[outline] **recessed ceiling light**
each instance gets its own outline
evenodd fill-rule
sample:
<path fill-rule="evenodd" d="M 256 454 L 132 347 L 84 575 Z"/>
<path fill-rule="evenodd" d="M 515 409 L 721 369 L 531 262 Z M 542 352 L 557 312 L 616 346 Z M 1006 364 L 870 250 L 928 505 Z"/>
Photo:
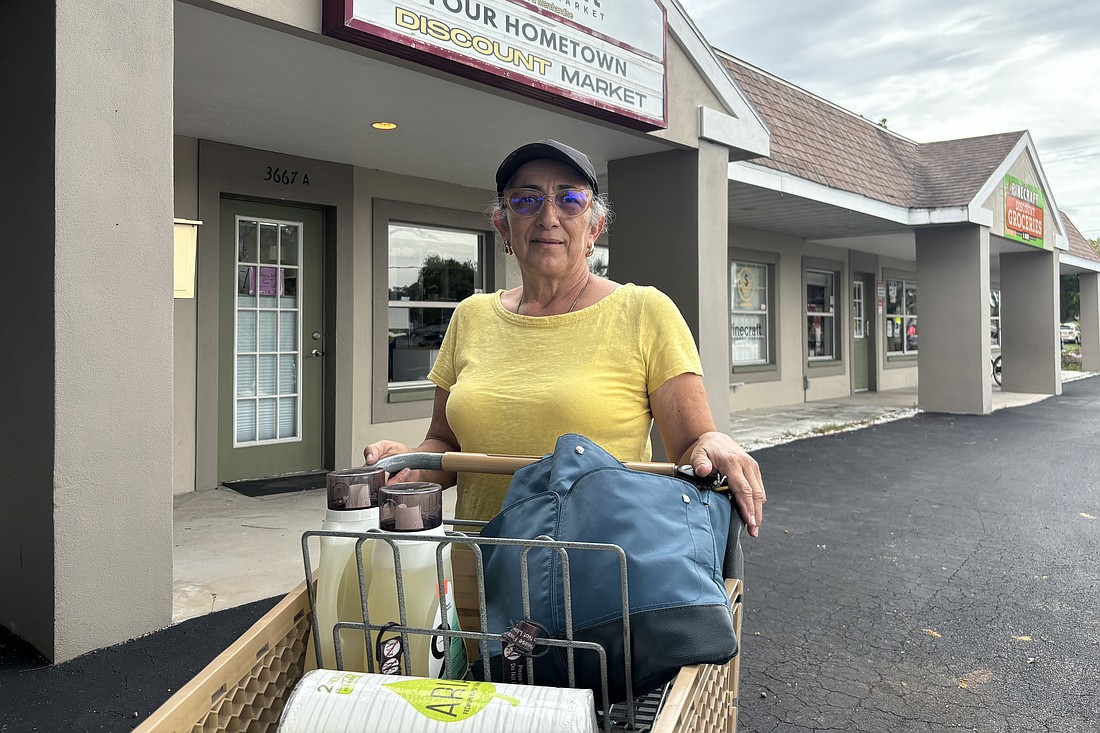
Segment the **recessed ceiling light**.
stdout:
<path fill-rule="evenodd" d="M 382 121 L 375 122 L 371 125 L 374 129 L 383 130 L 392 130 L 397 128 L 399 126 L 395 123 Z"/>

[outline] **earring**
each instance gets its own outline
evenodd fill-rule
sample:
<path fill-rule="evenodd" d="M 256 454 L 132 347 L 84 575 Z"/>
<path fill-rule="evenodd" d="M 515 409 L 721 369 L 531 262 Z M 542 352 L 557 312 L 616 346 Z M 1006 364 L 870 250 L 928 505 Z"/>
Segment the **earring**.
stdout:
<path fill-rule="evenodd" d="M 509 242 L 505 239 L 504 246 L 504 251 L 506 255 L 513 255 L 513 250 Z"/>
<path fill-rule="evenodd" d="M 590 257 L 593 256 L 594 252 L 594 248 L 595 247 L 591 246 L 586 250 L 585 255 L 586 257 Z"/>

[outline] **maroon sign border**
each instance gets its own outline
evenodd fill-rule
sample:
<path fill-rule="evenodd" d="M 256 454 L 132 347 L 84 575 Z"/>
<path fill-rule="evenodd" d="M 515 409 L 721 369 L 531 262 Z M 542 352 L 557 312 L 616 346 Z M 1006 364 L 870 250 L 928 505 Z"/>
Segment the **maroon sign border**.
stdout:
<path fill-rule="evenodd" d="M 667 8 L 655 0 L 651 0 L 661 12 L 665 31 L 662 38 L 665 74 L 663 80 L 661 121 L 643 114 L 634 114 L 551 85 L 530 76 L 505 70 L 442 48 L 410 40 L 385 28 L 352 19 L 354 0 L 323 0 L 322 31 L 324 35 L 452 74 L 606 121 L 643 131 L 667 129 L 668 112 L 667 79 Z M 606 37 L 520 0 L 512 0 L 538 13 L 549 16 L 610 43 L 648 58 L 653 56 L 629 45 Z"/>

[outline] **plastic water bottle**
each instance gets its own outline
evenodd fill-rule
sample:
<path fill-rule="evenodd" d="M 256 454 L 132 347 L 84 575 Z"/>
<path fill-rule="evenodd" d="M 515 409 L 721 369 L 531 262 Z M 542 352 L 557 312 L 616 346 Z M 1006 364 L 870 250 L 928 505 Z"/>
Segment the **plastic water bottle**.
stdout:
<path fill-rule="evenodd" d="M 315 599 L 323 662 L 326 667 L 336 667 L 333 627 L 337 621 L 360 623 L 364 621 L 356 555 L 356 538 L 322 537 L 320 541 L 320 556 L 317 574 Z M 326 478 L 328 506 L 321 530 L 364 533 L 379 526 L 378 492 L 386 480 L 384 471 L 372 468 L 357 468 L 330 472 Z M 343 670 L 358 672 L 366 672 L 366 633 L 353 629 L 343 629 L 339 632 Z M 373 540 L 366 540 L 362 547 L 365 581 L 364 595 L 368 590 L 371 577 L 371 553 Z M 313 634 L 307 643 L 306 669 L 315 669 L 317 665 Z"/>
<path fill-rule="evenodd" d="M 452 582 L 451 545 L 444 544 L 442 554 L 444 589 L 440 592 L 437 573 L 436 554 L 440 543 L 421 540 L 409 541 L 395 540 L 393 547 L 386 541 L 376 540 L 371 555 L 372 581 L 368 594 L 368 612 L 371 624 L 401 623 L 395 557 L 399 552 L 406 623 L 411 628 L 440 629 L 445 613 L 451 630 L 459 629 Z M 462 639 L 415 633 L 408 634 L 411 669 L 402 671 L 404 658 L 399 631 L 372 632 L 371 649 L 379 661 L 379 670 L 384 674 L 405 674 L 417 677 L 439 678 L 446 674 L 444 656 L 450 656 L 452 680 L 463 678 L 467 670 L 466 650 Z M 442 489 L 439 484 L 424 482 L 393 483 L 380 489 L 380 528 L 387 532 L 404 533 L 411 537 L 440 536 L 445 534 L 442 524 Z"/>

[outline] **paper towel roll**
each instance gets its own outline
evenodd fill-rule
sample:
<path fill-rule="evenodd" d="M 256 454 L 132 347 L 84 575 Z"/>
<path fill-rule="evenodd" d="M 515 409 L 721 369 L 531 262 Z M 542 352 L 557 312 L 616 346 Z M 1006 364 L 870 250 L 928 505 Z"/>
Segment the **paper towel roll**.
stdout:
<path fill-rule="evenodd" d="M 597 733 L 592 690 L 574 689 L 354 673 L 320 669 L 307 673 L 292 691 L 280 720 L 277 733 L 319 733 L 351 730 L 375 733 L 433 733 L 440 730 L 449 733 Z"/>

